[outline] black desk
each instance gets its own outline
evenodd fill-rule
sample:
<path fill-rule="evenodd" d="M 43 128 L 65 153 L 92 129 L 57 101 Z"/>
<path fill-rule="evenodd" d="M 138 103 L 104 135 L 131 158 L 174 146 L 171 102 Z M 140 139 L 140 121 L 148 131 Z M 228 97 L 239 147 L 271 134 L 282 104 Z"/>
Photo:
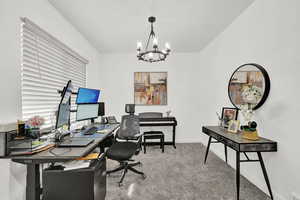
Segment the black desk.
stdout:
<path fill-rule="evenodd" d="M 139 118 L 140 122 L 140 126 L 143 127 L 163 126 L 172 126 L 172 141 L 166 141 L 165 140 L 164 145 L 173 145 L 174 148 L 176 148 L 175 140 L 176 138 L 176 131 L 177 121 L 175 117 L 163 117 L 161 118 Z M 160 143 L 154 142 L 147 142 L 147 144 L 158 144 Z"/>
<path fill-rule="evenodd" d="M 241 132 L 236 134 L 227 132 L 228 131 L 218 126 L 203 126 L 202 129 L 203 133 L 207 134 L 209 137 L 208 143 L 206 151 L 204 163 L 206 162 L 207 157 L 211 143 L 214 143 L 210 140 L 213 138 L 219 143 L 223 143 L 225 146 L 225 155 L 227 152 L 227 147 L 229 147 L 236 151 L 236 178 L 237 200 L 239 200 L 240 192 L 240 162 L 260 162 L 262 170 L 271 198 L 273 200 L 273 196 L 270 183 L 268 177 L 267 173 L 261 153 L 262 152 L 277 152 L 277 142 L 265 138 L 261 138 L 256 141 L 247 140 L 242 138 Z M 247 152 L 257 153 L 259 159 L 255 160 L 249 159 Z M 246 158 L 245 160 L 240 160 L 240 153 L 244 154 Z"/>
<path fill-rule="evenodd" d="M 86 147 L 76 147 L 70 148 L 72 147 L 63 148 L 61 147 L 57 148 L 53 148 L 33 155 L 27 156 L 21 156 L 11 157 L 12 161 L 23 164 L 27 164 L 26 191 L 26 200 L 40 200 L 40 196 L 42 192 L 40 181 L 40 164 L 45 163 L 64 162 L 72 160 L 85 156 L 91 152 L 97 147 L 99 147 L 100 143 L 111 135 L 112 135 L 115 130 L 120 126 L 118 125 L 112 125 L 108 128 L 108 132 L 104 134 L 98 134 L 102 137 L 93 137 L 95 141 Z M 55 155 L 49 151 L 55 152 Z"/>

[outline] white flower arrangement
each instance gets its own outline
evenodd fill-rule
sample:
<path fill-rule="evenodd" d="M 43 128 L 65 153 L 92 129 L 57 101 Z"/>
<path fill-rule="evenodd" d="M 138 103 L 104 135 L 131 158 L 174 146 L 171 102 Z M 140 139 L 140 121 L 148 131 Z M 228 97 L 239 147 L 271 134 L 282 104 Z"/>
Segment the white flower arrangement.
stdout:
<path fill-rule="evenodd" d="M 245 103 L 256 104 L 262 96 L 262 92 L 261 88 L 258 87 L 254 85 L 249 85 L 251 86 L 246 86 L 246 88 L 242 91 L 242 95 L 241 93 L 243 99 Z"/>
<path fill-rule="evenodd" d="M 31 128 L 38 128 L 43 125 L 45 120 L 44 119 L 43 117 L 39 116 L 35 116 L 31 117 L 31 118 L 27 120 L 26 124 Z"/>

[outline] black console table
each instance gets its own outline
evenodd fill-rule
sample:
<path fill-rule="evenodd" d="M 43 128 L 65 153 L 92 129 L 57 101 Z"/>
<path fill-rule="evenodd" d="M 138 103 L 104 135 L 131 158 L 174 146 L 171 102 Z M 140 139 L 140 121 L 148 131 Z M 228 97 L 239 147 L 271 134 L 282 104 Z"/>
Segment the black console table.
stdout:
<path fill-rule="evenodd" d="M 240 162 L 260 162 L 262 170 L 269 192 L 271 199 L 273 200 L 273 196 L 270 183 L 261 153 L 262 152 L 277 152 L 277 142 L 265 138 L 261 138 L 256 141 L 247 140 L 242 138 L 241 132 L 236 133 L 238 134 L 230 133 L 224 129 L 218 126 L 203 126 L 202 129 L 203 133 L 207 134 L 209 137 L 208 143 L 206 151 L 204 163 L 205 163 L 207 158 L 211 142 L 212 143 L 223 143 L 225 147 L 225 154 L 227 154 L 227 146 L 236 151 L 236 187 L 237 191 L 236 195 L 238 200 L 240 195 Z M 257 153 L 259 159 L 255 160 L 249 159 L 247 152 Z M 246 159 L 242 160 L 241 161 L 240 157 L 241 152 L 245 155 Z M 215 142 L 211 141 L 213 137 L 216 141 Z M 226 159 L 227 161 L 227 155 L 225 155 Z"/>
<path fill-rule="evenodd" d="M 176 138 L 176 131 L 177 121 L 175 117 L 162 117 L 158 118 L 140 118 L 140 126 L 143 127 L 161 126 L 172 126 L 172 141 L 166 141 L 165 140 L 164 145 L 173 145 L 174 148 L 176 148 L 175 140 Z M 151 144 L 151 143 L 151 142 L 147 142 L 147 144 Z M 152 142 L 153 144 L 157 144 L 154 142 Z"/>

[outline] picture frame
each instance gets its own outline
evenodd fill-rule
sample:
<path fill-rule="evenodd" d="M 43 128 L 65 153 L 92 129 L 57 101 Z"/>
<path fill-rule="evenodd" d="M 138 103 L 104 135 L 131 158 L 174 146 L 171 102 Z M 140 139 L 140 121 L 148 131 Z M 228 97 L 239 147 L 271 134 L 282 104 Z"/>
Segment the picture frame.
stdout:
<path fill-rule="evenodd" d="M 168 86 L 167 81 L 168 83 L 168 72 L 164 71 L 155 71 L 153 72 L 134 72 L 134 103 L 137 105 L 145 105 L 149 106 L 154 105 L 159 105 L 164 106 L 168 104 Z"/>
<path fill-rule="evenodd" d="M 239 120 L 230 120 L 228 127 L 227 131 L 228 129 L 228 132 L 234 133 L 237 133 L 239 128 L 240 122 Z"/>
<path fill-rule="evenodd" d="M 223 120 L 223 124 L 225 128 L 228 128 L 229 124 L 230 121 L 233 120 L 237 120 L 238 116 L 238 110 L 237 108 L 227 107 L 223 107 L 222 110 L 222 114 L 221 119 Z"/>

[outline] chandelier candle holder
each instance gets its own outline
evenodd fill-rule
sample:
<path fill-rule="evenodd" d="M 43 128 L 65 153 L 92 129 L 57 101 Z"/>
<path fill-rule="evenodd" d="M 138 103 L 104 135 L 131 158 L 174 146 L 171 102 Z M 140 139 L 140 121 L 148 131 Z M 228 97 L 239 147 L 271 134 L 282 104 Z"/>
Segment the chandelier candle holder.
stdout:
<path fill-rule="evenodd" d="M 156 20 L 156 18 L 152 16 L 148 18 L 148 20 L 151 24 L 151 29 L 147 42 L 146 47 L 143 51 L 142 48 L 142 44 L 141 42 L 137 42 L 137 56 L 138 60 L 139 60 L 152 63 L 153 62 L 155 62 L 164 61 L 169 54 L 171 50 L 170 48 L 170 44 L 169 43 L 165 43 L 165 48 L 164 50 L 160 50 L 158 44 L 158 39 L 155 34 L 153 27 L 153 24 Z M 149 47 L 152 43 L 152 48 L 149 48 Z"/>

